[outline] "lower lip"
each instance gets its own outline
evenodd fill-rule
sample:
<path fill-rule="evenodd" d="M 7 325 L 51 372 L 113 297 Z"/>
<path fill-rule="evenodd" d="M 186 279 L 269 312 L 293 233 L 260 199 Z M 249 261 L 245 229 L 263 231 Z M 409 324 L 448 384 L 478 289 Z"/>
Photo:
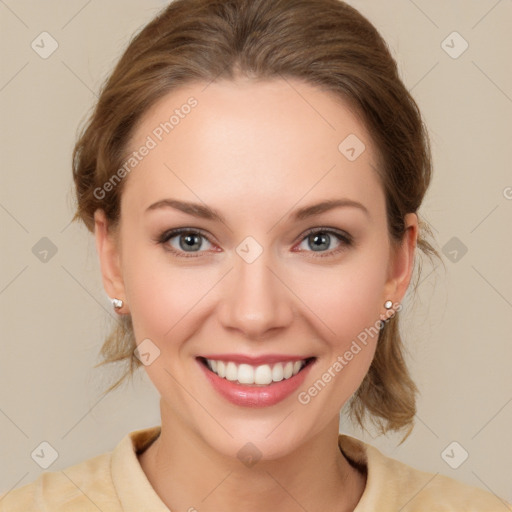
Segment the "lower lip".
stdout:
<path fill-rule="evenodd" d="M 208 369 L 199 359 L 197 361 L 207 378 L 217 392 L 229 401 L 235 405 L 254 408 L 275 405 L 289 396 L 303 383 L 310 369 L 314 362 L 311 362 L 294 376 L 288 379 L 273 383 L 267 386 L 254 386 L 238 384 L 236 381 L 231 381 L 220 377 L 216 374 Z"/>

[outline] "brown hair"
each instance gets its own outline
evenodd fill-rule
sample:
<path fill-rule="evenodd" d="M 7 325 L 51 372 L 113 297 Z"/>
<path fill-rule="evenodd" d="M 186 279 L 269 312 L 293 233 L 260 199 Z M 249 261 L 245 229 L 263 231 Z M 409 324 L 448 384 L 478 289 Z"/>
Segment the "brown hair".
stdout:
<path fill-rule="evenodd" d="M 158 100 L 174 89 L 194 81 L 209 82 L 218 79 L 233 79 L 241 75 L 256 79 L 299 79 L 333 93 L 357 110 L 372 137 L 382 163 L 377 169 L 385 194 L 390 239 L 397 244 L 403 240 L 405 214 L 418 211 L 431 179 L 431 160 L 428 136 L 417 105 L 399 77 L 396 64 L 385 42 L 372 24 L 355 9 L 338 0 L 174 0 L 134 37 L 103 87 L 94 111 L 82 131 L 74 149 L 73 165 L 78 205 L 74 220 L 82 220 L 92 233 L 94 226 L 94 211 L 103 208 L 112 228 L 118 224 L 123 180 L 107 194 L 95 194 L 123 164 L 128 144 L 143 114 Z M 367 414 L 382 433 L 409 427 L 406 437 L 412 429 L 417 389 L 405 364 L 397 312 L 380 330 L 374 359 L 361 385 L 348 404 L 350 414 L 362 428 Z M 105 392 L 114 389 L 142 363 L 133 355 L 136 345 L 130 316 L 124 314 L 101 348 L 102 364 L 123 361 L 129 364 L 121 378 Z M 427 224 L 421 220 L 417 246 L 431 258 L 439 254 L 427 240 L 431 234 Z"/>

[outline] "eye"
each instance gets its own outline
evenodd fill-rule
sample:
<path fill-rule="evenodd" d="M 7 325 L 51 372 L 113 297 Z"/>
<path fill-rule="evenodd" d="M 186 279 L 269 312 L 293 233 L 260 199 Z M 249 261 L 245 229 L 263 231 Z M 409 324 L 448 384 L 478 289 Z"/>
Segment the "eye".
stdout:
<path fill-rule="evenodd" d="M 325 257 L 335 255 L 353 245 L 353 237 L 347 233 L 329 228 L 314 228 L 306 233 L 301 245 L 306 244 L 306 247 L 312 248 L 312 252 L 323 253 L 313 256 L 317 257 Z M 337 242 L 338 246 L 332 249 L 332 245 Z M 306 248 L 306 252 L 309 252 Z"/>
<path fill-rule="evenodd" d="M 164 246 L 165 250 L 169 251 L 179 257 L 199 257 L 206 251 L 200 249 L 209 249 L 205 245 L 213 246 L 206 235 L 198 229 L 186 228 L 179 228 L 163 232 L 155 241 Z M 321 254 L 315 254 L 314 257 L 325 257 L 334 255 L 344 250 L 353 245 L 353 237 L 347 233 L 329 228 L 313 228 L 303 236 L 301 245 L 306 244 L 311 250 L 301 249 L 297 252 L 306 252 L 323 253 Z M 338 246 L 332 249 L 332 245 L 337 241 Z"/>
<path fill-rule="evenodd" d="M 187 228 L 178 228 L 162 233 L 157 241 L 161 244 L 168 250 L 173 253 L 183 257 L 197 257 L 201 255 L 202 250 L 199 250 L 205 246 L 204 240 L 208 244 L 212 245 L 206 236 L 198 230 Z M 192 253 L 199 253 L 197 255 Z"/>

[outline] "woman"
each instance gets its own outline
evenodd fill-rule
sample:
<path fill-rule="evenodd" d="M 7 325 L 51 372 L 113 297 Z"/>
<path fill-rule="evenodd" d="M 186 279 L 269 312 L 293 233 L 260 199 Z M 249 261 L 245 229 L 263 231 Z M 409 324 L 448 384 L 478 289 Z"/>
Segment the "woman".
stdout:
<path fill-rule="evenodd" d="M 339 410 L 346 404 L 357 423 L 371 417 L 383 431 L 411 432 L 417 390 L 404 363 L 398 325 L 399 312 L 414 269 L 417 247 L 431 257 L 436 255 L 418 211 L 432 176 L 428 140 L 417 106 L 402 83 L 386 45 L 373 26 L 354 9 L 337 0 L 278 1 L 274 0 L 176 0 L 134 38 L 105 85 L 96 107 L 74 150 L 74 174 L 78 203 L 76 216 L 95 234 L 104 286 L 121 321 L 102 349 L 105 362 L 127 361 L 129 374 L 142 365 L 161 396 L 161 426 L 129 433 L 114 450 L 59 472 L 42 474 L 36 481 L 2 497 L 0 510 L 144 510 L 159 511 L 342 510 L 346 511 L 503 510 L 507 505 L 490 493 L 442 476 L 425 473 L 392 459 L 353 437 L 339 434 Z"/>

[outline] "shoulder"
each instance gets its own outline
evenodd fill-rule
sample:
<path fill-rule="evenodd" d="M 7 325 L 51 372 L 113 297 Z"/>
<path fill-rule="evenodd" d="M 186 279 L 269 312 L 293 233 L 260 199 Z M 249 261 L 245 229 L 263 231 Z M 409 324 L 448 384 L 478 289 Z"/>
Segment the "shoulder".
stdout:
<path fill-rule="evenodd" d="M 384 455 L 375 447 L 349 436 L 339 435 L 339 444 L 341 451 L 351 460 L 360 467 L 365 467 L 367 472 L 367 481 L 365 489 L 355 512 L 364 512 L 375 510 L 382 512 L 394 511 L 409 512 L 438 511 L 442 512 L 459 511 L 471 512 L 512 511 L 512 506 L 497 496 L 480 488 L 471 486 L 439 473 L 431 473 L 419 470 L 397 460 Z"/>
<path fill-rule="evenodd" d="M 151 487 L 140 466 L 137 455 L 160 435 L 160 426 L 131 431 L 121 440 L 114 450 L 89 459 L 59 471 L 48 471 L 41 473 L 37 479 L 22 487 L 0 494 L 0 512 L 70 512 L 97 512 L 101 510 L 107 512 L 121 512 L 126 509 L 135 510 L 167 510 Z"/>
<path fill-rule="evenodd" d="M 110 462 L 111 452 L 109 452 L 68 467 L 60 471 L 46 471 L 42 473 L 32 482 L 16 489 L 3 493 L 0 497 L 0 512 L 32 512 L 39 511 L 58 512 L 72 510 L 78 512 L 85 512 L 103 510 L 108 510 L 114 512 L 121 510 L 114 489 L 110 473 Z"/>

